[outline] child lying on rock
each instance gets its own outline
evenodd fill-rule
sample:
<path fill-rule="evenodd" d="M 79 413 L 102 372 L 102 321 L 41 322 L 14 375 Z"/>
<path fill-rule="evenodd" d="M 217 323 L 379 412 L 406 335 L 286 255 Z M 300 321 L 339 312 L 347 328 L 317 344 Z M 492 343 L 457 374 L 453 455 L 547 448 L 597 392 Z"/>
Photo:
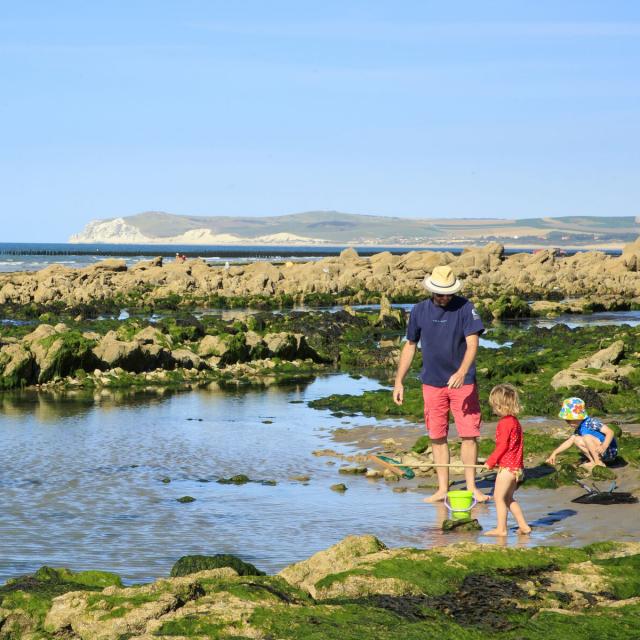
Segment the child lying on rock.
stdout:
<path fill-rule="evenodd" d="M 585 403 L 581 398 L 573 397 L 564 400 L 558 416 L 567 422 L 570 427 L 574 428 L 574 433 L 551 453 L 546 462 L 552 465 L 556 463 L 557 455 L 575 445 L 587 459 L 586 466 L 590 468 L 594 466 L 605 466 L 606 462 L 614 461 L 618 454 L 618 448 L 613 430 L 596 418 L 590 417 L 586 411 Z"/>

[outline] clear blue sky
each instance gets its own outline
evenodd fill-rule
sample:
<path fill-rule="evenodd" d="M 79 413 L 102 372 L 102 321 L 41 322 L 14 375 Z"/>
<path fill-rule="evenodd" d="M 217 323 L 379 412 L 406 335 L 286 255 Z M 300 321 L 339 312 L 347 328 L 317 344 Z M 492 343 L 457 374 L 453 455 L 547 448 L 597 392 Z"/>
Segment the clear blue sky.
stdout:
<path fill-rule="evenodd" d="M 319 209 L 413 217 L 515 217 L 557 215 L 640 215 L 640 3 L 635 0 L 492 1 L 368 0 L 135 0 L 106 2 L 27 0 L 3 3 L 0 21 L 0 191 L 1 241 L 63 241 L 91 219 L 130 215 L 147 209 L 198 215 L 272 215 Z"/>

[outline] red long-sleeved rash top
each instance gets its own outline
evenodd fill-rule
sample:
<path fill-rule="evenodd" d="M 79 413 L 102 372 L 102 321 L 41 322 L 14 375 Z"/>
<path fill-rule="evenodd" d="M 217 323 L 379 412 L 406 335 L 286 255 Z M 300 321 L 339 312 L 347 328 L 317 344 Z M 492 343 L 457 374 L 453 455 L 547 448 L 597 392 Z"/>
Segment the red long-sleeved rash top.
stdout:
<path fill-rule="evenodd" d="M 493 468 L 497 466 L 512 469 L 521 469 L 524 467 L 523 460 L 523 435 L 522 428 L 516 417 L 512 416 L 504 416 L 499 421 L 496 428 L 496 445 L 494 450 L 485 463 L 489 468 Z"/>

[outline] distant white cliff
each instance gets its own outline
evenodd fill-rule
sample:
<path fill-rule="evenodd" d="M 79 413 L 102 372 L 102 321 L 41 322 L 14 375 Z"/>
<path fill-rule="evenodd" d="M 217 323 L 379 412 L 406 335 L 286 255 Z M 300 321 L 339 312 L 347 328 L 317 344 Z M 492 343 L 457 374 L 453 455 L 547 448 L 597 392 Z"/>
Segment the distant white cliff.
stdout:
<path fill-rule="evenodd" d="M 127 223 L 122 217 L 109 220 L 96 220 L 89 223 L 81 233 L 71 235 L 68 242 L 77 244 L 152 244 L 201 245 L 216 245 L 225 244 L 234 245 L 257 244 L 272 244 L 276 245 L 293 244 L 323 244 L 325 240 L 302 236 L 289 233 L 279 233 L 250 237 L 244 237 L 234 234 L 225 233 L 217 234 L 206 228 L 189 230 L 179 235 L 166 237 L 150 237 L 144 234 L 136 227 Z"/>
<path fill-rule="evenodd" d="M 98 243 L 121 244 L 147 244 L 154 241 L 141 233 L 139 229 L 132 225 L 126 223 L 122 217 L 109 220 L 95 220 L 88 223 L 82 232 L 70 236 L 69 243 L 84 243 L 89 244 Z"/>

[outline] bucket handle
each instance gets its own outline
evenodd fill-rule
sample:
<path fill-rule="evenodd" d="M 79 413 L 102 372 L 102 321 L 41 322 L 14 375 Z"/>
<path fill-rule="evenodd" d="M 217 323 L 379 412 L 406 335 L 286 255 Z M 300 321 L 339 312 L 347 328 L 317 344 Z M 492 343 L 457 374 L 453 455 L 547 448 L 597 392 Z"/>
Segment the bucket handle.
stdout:
<path fill-rule="evenodd" d="M 444 503 L 444 504 L 449 511 L 454 512 L 452 511 L 459 512 L 469 512 L 475 507 L 477 503 L 477 498 L 473 497 L 471 506 L 467 508 L 461 509 L 463 508 L 456 508 L 455 510 L 453 509 L 448 501 L 448 496 L 445 496 Z"/>

